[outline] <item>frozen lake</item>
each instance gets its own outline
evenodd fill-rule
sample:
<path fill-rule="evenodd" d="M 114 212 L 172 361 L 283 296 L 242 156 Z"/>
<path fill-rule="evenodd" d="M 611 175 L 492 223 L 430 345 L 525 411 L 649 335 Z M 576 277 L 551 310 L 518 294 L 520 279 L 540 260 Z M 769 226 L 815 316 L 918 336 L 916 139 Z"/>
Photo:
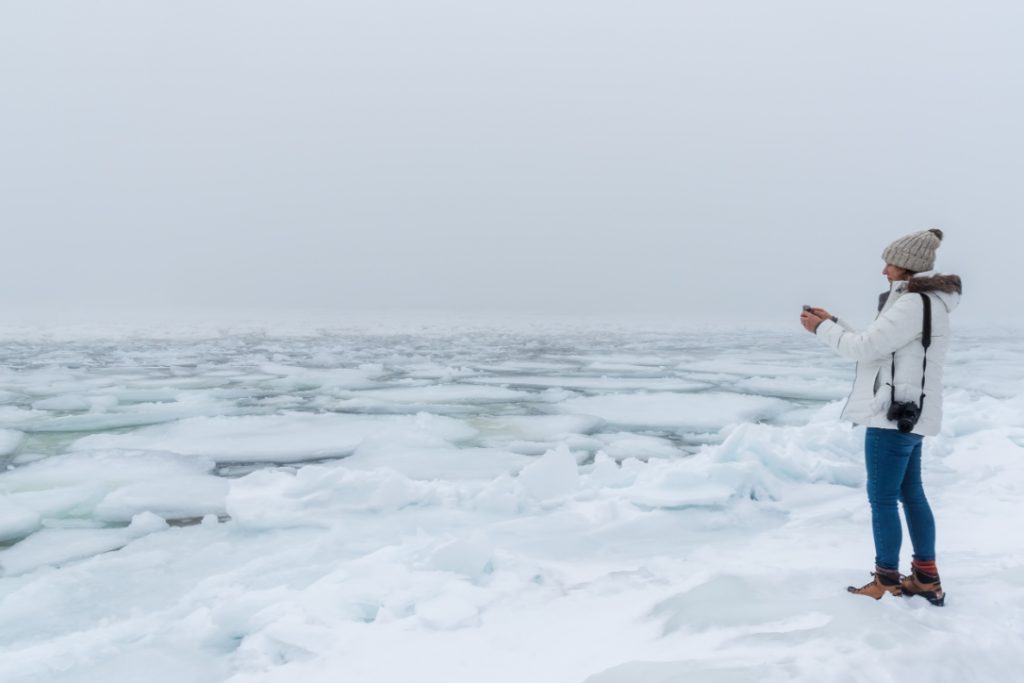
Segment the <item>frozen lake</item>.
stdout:
<path fill-rule="evenodd" d="M 867 582 L 873 554 L 862 461 L 862 431 L 837 421 L 854 369 L 797 327 L 790 330 L 651 330 L 616 327 L 315 331 L 277 335 L 246 331 L 67 335 L 4 333 L 0 345 L 0 681 L 453 681 L 591 683 L 698 681 L 1011 680 L 1024 664 L 1024 538 L 1014 526 L 1024 488 L 1024 348 L 1014 332 L 960 334 L 948 360 L 944 433 L 926 441 L 926 484 L 938 519 L 940 564 L 949 600 L 941 611 L 918 599 L 872 601 L 845 594 L 846 584 Z"/>

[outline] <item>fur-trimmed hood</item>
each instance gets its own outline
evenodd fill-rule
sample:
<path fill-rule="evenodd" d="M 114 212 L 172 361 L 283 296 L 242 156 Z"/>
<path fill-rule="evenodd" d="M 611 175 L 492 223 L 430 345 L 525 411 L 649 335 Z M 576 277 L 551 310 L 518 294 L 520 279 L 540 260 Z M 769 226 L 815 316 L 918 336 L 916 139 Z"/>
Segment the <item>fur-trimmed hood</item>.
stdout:
<path fill-rule="evenodd" d="M 933 274 L 935 275 L 917 276 L 911 277 L 908 283 L 905 291 L 908 293 L 931 292 L 938 292 L 962 294 L 962 287 L 961 278 L 957 275 Z"/>
<path fill-rule="evenodd" d="M 932 274 L 912 276 L 908 281 L 894 281 L 889 292 L 884 292 L 879 295 L 878 310 L 881 311 L 892 294 L 900 295 L 910 293 L 929 293 L 934 295 L 942 301 L 946 308 L 950 312 L 958 306 L 962 291 L 962 285 L 960 277 L 956 275 Z"/>

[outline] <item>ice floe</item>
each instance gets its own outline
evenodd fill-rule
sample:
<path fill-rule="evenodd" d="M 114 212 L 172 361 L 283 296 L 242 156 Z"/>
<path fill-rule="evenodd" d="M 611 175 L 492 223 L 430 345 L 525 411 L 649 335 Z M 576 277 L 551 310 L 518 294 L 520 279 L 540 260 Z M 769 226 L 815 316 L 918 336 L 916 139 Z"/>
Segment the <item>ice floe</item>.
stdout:
<path fill-rule="evenodd" d="M 5 456 L 14 452 L 22 442 L 24 438 L 24 434 L 19 431 L 8 429 L 0 429 L 0 456 Z"/>
<path fill-rule="evenodd" d="M 480 384 L 551 388 L 560 388 L 610 392 L 628 390 L 667 391 L 692 391 L 710 388 L 712 384 L 679 378 L 651 377 L 589 377 L 554 375 L 550 376 L 522 375 L 503 375 L 505 376 L 472 377 L 464 381 Z"/>
<path fill-rule="evenodd" d="M 25 536 L 41 525 L 42 519 L 65 520 L 74 519 L 105 523 L 127 522 L 142 512 L 153 512 L 169 519 L 187 519 L 223 513 L 229 482 L 212 474 L 214 463 L 210 460 L 155 451 L 99 450 L 45 457 L 0 475 L 0 503 L 13 508 L 12 516 L 24 520 L 5 535 L 9 538 Z"/>
<path fill-rule="evenodd" d="M 1011 680 L 1024 665 L 1024 539 L 1013 526 L 1024 487 L 1024 359 L 1016 339 L 960 339 L 951 353 L 944 430 L 925 442 L 925 480 L 937 515 L 947 607 L 939 611 L 918 598 L 875 602 L 847 595 L 845 585 L 866 582 L 873 554 L 864 488 L 863 431 L 838 421 L 852 368 L 798 334 L 764 334 L 750 347 L 743 332 L 646 335 L 589 331 L 550 338 L 488 333 L 318 334 L 280 339 L 254 334 L 122 341 L 115 345 L 82 341 L 9 344 L 0 364 L 0 515 L 0 680 L 63 683 L 118 680 L 212 683 L 334 682 L 339 677 L 378 682 L 600 683 L 700 681 Z"/>
<path fill-rule="evenodd" d="M 450 418 L 426 414 L 396 417 L 356 416 L 326 413 L 320 414 L 295 413 L 281 415 L 189 418 L 167 425 L 147 427 L 123 434 L 98 434 L 85 437 L 72 444 L 75 450 L 110 449 L 148 449 L 208 457 L 220 462 L 292 462 L 345 456 L 351 454 L 370 436 L 385 434 L 396 440 L 411 440 L 415 443 L 444 445 L 465 440 L 475 435 L 475 431 L 464 423 Z"/>
<path fill-rule="evenodd" d="M 460 385 L 435 385 L 412 388 L 391 388 L 361 391 L 359 395 L 389 401 L 419 403 L 457 403 L 470 402 L 475 403 L 516 402 L 530 399 L 529 393 L 498 387 L 483 387 Z"/>
<path fill-rule="evenodd" d="M 561 409 L 577 413 L 597 416 L 612 424 L 620 426 L 684 428 L 692 430 L 716 430 L 731 424 L 775 417 L 792 408 L 791 404 L 781 400 L 766 397 L 739 395 L 717 392 L 682 394 L 663 392 L 647 393 L 621 393 L 590 397 L 571 398 L 558 405 Z"/>

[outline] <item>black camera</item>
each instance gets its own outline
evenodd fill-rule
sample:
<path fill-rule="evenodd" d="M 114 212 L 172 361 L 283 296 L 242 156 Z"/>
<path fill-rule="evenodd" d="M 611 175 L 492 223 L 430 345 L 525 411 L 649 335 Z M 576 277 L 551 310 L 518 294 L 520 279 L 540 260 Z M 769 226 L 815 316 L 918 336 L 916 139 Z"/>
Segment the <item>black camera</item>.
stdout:
<path fill-rule="evenodd" d="M 887 414 L 887 419 L 896 422 L 898 431 L 902 433 L 910 433 L 920 418 L 920 409 L 918 405 L 912 401 L 906 402 L 897 402 L 895 401 L 890 404 Z"/>

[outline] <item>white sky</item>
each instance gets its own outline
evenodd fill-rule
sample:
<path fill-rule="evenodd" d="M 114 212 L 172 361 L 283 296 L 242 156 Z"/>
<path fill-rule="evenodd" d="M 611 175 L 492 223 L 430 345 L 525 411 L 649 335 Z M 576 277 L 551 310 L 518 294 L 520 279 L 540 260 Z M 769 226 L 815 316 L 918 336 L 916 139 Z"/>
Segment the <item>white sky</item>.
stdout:
<path fill-rule="evenodd" d="M 0 0 L 0 313 L 27 310 L 227 307 L 646 313 L 682 318 L 795 318 L 804 302 L 867 321 L 884 282 L 880 250 L 900 235 L 937 225 L 948 233 L 937 268 L 965 277 L 964 317 L 1005 316 L 1021 302 L 1015 273 L 1024 256 L 1024 131 L 1024 2 L 632 1 L 473 0 L 16 2 Z"/>

